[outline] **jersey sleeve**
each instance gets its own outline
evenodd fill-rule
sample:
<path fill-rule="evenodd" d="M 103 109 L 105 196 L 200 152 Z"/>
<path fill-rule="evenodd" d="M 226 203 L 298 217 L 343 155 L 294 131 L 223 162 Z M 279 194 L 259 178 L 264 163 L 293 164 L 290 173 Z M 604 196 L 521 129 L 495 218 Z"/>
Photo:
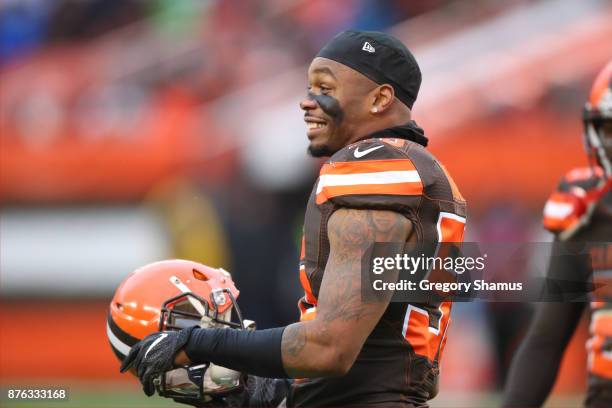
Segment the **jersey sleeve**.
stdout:
<path fill-rule="evenodd" d="M 363 141 L 345 148 L 338 152 L 322 167 L 316 189 L 316 205 L 322 205 L 330 202 L 338 206 L 361 209 L 372 209 L 402 211 L 410 208 L 414 209 L 418 207 L 424 188 L 424 183 L 415 165 L 406 153 L 382 141 L 374 139 Z"/>

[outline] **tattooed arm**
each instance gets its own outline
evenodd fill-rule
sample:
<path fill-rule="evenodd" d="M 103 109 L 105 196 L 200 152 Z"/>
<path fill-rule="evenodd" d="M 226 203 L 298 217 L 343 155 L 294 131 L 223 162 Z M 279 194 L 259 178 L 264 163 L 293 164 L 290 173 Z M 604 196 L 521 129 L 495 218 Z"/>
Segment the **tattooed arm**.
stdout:
<path fill-rule="evenodd" d="M 402 215 L 389 211 L 338 209 L 330 218 L 328 224 L 328 233 L 330 244 L 330 254 L 324 274 L 319 295 L 316 317 L 312 320 L 293 324 L 285 329 L 282 339 L 282 363 L 288 375 L 295 377 L 314 377 L 345 374 L 352 366 L 367 338 L 388 306 L 389 297 L 366 303 L 362 303 L 361 290 L 361 262 L 363 254 L 376 242 L 405 242 L 412 233 L 412 223 Z"/>
<path fill-rule="evenodd" d="M 176 366 L 209 362 L 235 370 L 265 377 L 318 377 L 345 374 L 353 364 L 367 338 L 387 308 L 391 294 L 385 293 L 373 300 L 362 302 L 361 283 L 361 263 L 363 255 L 376 242 L 390 242 L 401 243 L 413 236 L 412 223 L 402 215 L 389 211 L 339 209 L 329 218 L 328 229 L 330 252 L 319 294 L 316 317 L 312 320 L 298 323 L 285 327 L 264 330 L 250 331 L 213 328 L 191 330 L 187 344 L 176 356 L 174 362 Z"/>

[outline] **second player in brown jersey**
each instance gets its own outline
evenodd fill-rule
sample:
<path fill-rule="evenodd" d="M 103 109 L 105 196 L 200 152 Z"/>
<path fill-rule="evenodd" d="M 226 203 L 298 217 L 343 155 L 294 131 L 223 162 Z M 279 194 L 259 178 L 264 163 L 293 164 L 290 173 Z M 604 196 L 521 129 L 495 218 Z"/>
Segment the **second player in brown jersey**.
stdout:
<path fill-rule="evenodd" d="M 589 380 L 585 406 L 592 408 L 612 407 L 612 168 L 610 164 L 612 156 L 612 60 L 596 78 L 584 114 L 586 146 L 591 166 L 572 170 L 563 177 L 557 189 L 551 196 L 544 209 L 544 226 L 553 233 L 558 242 L 568 242 L 584 243 L 589 255 L 586 262 L 580 262 L 568 272 L 572 274 L 572 279 L 592 280 L 595 289 L 590 295 L 590 304 L 572 302 L 539 304 L 527 336 L 513 361 L 504 395 L 504 407 L 539 407 L 543 404 L 551 390 L 565 349 L 585 309 L 589 311 L 590 325 L 590 337 L 587 344 Z M 552 260 L 549 275 L 555 274 L 557 265 Z"/>

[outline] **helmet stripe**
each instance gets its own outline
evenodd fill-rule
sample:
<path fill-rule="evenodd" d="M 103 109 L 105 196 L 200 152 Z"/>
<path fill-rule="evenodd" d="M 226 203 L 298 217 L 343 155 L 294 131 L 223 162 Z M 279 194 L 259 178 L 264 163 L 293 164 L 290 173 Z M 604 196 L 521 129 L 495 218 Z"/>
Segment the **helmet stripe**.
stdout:
<path fill-rule="evenodd" d="M 114 348 L 122 354 L 127 356 L 131 348 L 132 347 L 128 345 L 123 342 L 118 338 L 115 335 L 111 329 L 110 325 L 107 322 L 107 335 L 110 342 L 113 347 Z"/>
<path fill-rule="evenodd" d="M 118 339 L 123 343 L 131 347 L 132 346 L 141 340 L 141 339 L 132 336 L 117 325 L 113 319 L 111 313 L 108 313 L 107 324 L 114 336 Z"/>
<path fill-rule="evenodd" d="M 112 350 L 114 354 L 121 363 L 126 357 L 127 356 L 118 351 L 111 343 L 110 345 Z"/>

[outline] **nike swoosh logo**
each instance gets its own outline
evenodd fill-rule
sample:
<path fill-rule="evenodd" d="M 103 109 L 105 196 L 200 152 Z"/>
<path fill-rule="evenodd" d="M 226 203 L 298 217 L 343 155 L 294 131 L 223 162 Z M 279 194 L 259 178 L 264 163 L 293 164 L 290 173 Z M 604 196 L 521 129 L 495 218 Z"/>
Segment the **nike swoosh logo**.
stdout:
<path fill-rule="evenodd" d="M 151 344 L 145 353 L 143 359 L 145 359 L 150 351 L 165 338 L 169 335 L 167 333 L 163 333 Z"/>
<path fill-rule="evenodd" d="M 355 159 L 356 158 L 360 158 L 366 155 L 371 152 L 380 148 L 384 147 L 384 145 L 378 145 L 380 146 L 375 146 L 371 148 L 361 151 L 359 151 L 359 147 L 356 148 L 354 152 Z"/>

